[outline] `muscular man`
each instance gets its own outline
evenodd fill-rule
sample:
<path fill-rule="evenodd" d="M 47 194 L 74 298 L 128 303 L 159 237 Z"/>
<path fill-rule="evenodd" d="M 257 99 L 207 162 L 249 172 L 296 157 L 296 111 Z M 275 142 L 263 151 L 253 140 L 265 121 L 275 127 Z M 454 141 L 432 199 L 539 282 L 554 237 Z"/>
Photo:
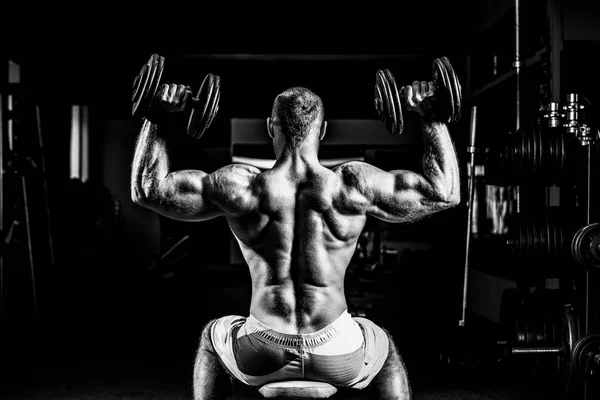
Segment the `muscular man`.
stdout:
<path fill-rule="evenodd" d="M 368 386 L 376 399 L 410 399 L 411 393 L 404 365 L 388 332 L 365 318 L 352 318 L 348 311 L 344 291 L 345 273 L 368 216 L 392 223 L 412 221 L 457 205 L 460 199 L 458 166 L 455 150 L 446 125 L 436 120 L 432 105 L 433 84 L 424 82 L 415 82 L 404 88 L 409 109 L 419 113 L 425 150 L 420 172 L 401 170 L 385 171 L 363 162 L 349 162 L 330 169 L 323 167 L 318 160 L 319 145 L 326 132 L 323 103 L 319 96 L 306 88 L 292 87 L 275 98 L 267 126 L 277 160 L 272 169 L 263 171 L 249 165 L 235 164 L 223 167 L 211 173 L 195 170 L 171 171 L 165 141 L 167 125 L 146 120 L 141 128 L 132 166 L 131 187 L 133 201 L 169 218 L 188 221 L 200 221 L 223 216 L 237 240 L 250 271 L 252 294 L 248 316 L 228 316 L 209 322 L 202 333 L 194 370 L 194 396 L 196 400 L 217 398 L 226 395 L 232 377 L 250 386 L 259 386 L 271 381 L 303 379 L 325 381 L 339 387 L 362 389 Z M 167 111 L 183 110 L 191 94 L 181 85 L 163 85 L 160 90 L 160 102 Z"/>

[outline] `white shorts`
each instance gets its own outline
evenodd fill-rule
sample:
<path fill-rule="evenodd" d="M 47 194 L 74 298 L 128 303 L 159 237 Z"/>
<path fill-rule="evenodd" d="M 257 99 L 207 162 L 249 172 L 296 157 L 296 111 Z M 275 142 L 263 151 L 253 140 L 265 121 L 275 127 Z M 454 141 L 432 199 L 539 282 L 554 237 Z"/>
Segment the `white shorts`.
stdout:
<path fill-rule="evenodd" d="M 211 326 L 211 337 L 213 346 L 231 375 L 248 386 L 261 386 L 267 383 L 286 380 L 310 380 L 327 382 L 337 387 L 363 389 L 368 385 L 381 369 L 388 355 L 389 349 L 389 340 L 387 334 L 373 322 L 365 318 L 353 317 L 345 310 L 340 316 L 328 326 L 314 333 L 295 335 L 276 332 L 253 317 L 227 316 L 219 319 Z"/>

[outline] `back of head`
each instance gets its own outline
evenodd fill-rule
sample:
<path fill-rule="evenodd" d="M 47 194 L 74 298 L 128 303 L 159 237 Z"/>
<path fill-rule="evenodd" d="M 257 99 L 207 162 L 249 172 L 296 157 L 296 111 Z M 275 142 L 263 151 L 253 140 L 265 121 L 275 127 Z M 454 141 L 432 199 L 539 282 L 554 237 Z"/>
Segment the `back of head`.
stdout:
<path fill-rule="evenodd" d="M 302 87 L 292 87 L 279 94 L 276 98 L 273 105 L 271 117 L 274 123 L 279 125 L 282 133 L 290 146 L 296 146 L 302 142 L 313 126 L 320 127 L 324 116 L 324 110 L 322 101 L 320 97 L 310 90 Z"/>

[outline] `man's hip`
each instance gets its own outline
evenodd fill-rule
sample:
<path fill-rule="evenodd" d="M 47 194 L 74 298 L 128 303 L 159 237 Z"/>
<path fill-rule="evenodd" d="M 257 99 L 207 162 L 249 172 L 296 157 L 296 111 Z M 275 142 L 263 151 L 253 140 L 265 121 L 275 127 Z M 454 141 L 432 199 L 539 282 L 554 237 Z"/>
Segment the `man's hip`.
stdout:
<path fill-rule="evenodd" d="M 284 334 L 273 330 L 253 317 L 228 316 L 217 319 L 211 329 L 211 336 L 214 347 L 224 364 L 232 375 L 245 384 L 252 386 L 260 386 L 270 382 L 288 380 L 314 380 L 327 382 L 335 386 L 361 389 L 367 386 L 382 367 L 388 355 L 389 341 L 385 332 L 370 320 L 363 318 L 353 318 L 346 310 L 328 326 L 314 333 L 298 335 Z"/>

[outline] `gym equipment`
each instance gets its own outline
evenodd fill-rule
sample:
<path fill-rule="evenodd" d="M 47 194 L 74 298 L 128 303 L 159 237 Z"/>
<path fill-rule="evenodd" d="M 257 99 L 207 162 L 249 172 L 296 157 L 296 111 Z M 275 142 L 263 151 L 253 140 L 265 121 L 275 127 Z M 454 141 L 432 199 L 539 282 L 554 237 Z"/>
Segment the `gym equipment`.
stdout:
<path fill-rule="evenodd" d="M 578 264 L 600 268 L 600 223 L 590 223 L 577 229 L 570 226 L 560 218 L 548 216 L 522 216 L 515 222 L 512 234 L 508 235 L 506 242 L 514 256 L 527 258 L 536 257 L 549 257 L 557 260 L 569 257 Z"/>
<path fill-rule="evenodd" d="M 596 267 L 600 267 L 600 223 L 590 223 L 580 228 L 573 237 L 571 243 L 571 253 L 575 262 L 582 265 L 588 265 Z"/>
<path fill-rule="evenodd" d="M 562 355 L 567 360 L 579 336 L 579 322 L 572 306 L 568 304 L 563 306 L 563 315 L 562 322 L 558 323 L 548 314 L 542 313 L 538 315 L 532 314 L 529 315 L 517 314 L 514 322 L 514 330 L 515 336 L 509 347 L 512 354 L 553 354 Z"/>
<path fill-rule="evenodd" d="M 564 347 L 562 332 L 571 332 L 566 336 L 578 336 L 579 326 L 571 304 L 562 304 L 556 290 L 538 290 L 532 293 L 523 294 L 515 289 L 508 289 L 503 292 L 501 301 L 500 322 L 503 337 L 507 339 L 503 344 L 508 345 L 507 349 L 513 354 L 557 353 Z"/>
<path fill-rule="evenodd" d="M 325 382 L 301 381 L 284 381 L 265 384 L 258 389 L 264 398 L 275 399 L 321 399 L 328 398 L 337 392 L 337 388 Z"/>
<path fill-rule="evenodd" d="M 142 67 L 135 79 L 133 85 L 133 91 L 132 100 L 133 104 L 132 109 L 132 115 L 138 118 L 143 117 L 149 110 L 153 102 L 157 90 L 159 86 L 164 68 L 164 57 L 152 54 L 146 63 Z"/>
<path fill-rule="evenodd" d="M 432 69 L 433 81 L 435 88 L 435 96 L 437 107 L 436 111 L 440 120 L 447 123 L 453 123 L 460 120 L 462 107 L 462 89 L 460 83 L 451 63 L 447 57 L 441 57 L 434 60 Z M 404 93 L 399 91 L 392 73 L 389 69 L 377 70 L 376 76 L 375 91 L 375 108 L 389 132 L 394 135 L 398 135 L 402 133 L 404 124 L 402 107 L 405 100 Z"/>
<path fill-rule="evenodd" d="M 465 325 L 468 292 L 469 270 L 470 243 L 472 231 L 472 225 L 473 207 L 475 188 L 475 154 L 476 150 L 475 143 L 476 129 L 477 111 L 477 107 L 473 105 L 472 109 L 470 125 L 469 146 L 467 147 L 467 151 L 470 155 L 469 172 L 469 196 L 467 218 L 467 230 L 465 248 L 465 259 L 463 279 L 462 308 L 461 318 L 458 323 L 461 327 Z"/>
<path fill-rule="evenodd" d="M 572 226 L 562 218 L 550 216 L 532 216 L 521 216 L 514 224 L 513 233 L 508 235 L 506 242 L 513 256 L 529 259 L 534 258 L 544 258 L 562 262 L 570 258 L 579 265 L 600 268 L 600 223 L 589 223 L 577 229 Z"/>
<path fill-rule="evenodd" d="M 220 77 L 209 72 L 205 77 L 198 92 L 197 97 L 192 97 L 186 106 L 186 110 L 191 108 L 191 113 L 189 118 L 187 130 L 189 135 L 194 138 L 199 139 L 209 127 L 218 111 L 220 98 Z M 165 58 L 156 54 L 152 54 L 146 63 L 141 68 L 133 83 L 132 108 L 132 116 L 139 118 L 146 116 L 151 113 L 157 91 L 161 84 L 161 80 L 164 69 Z"/>
<path fill-rule="evenodd" d="M 386 69 L 384 70 L 378 70 L 376 75 L 375 94 L 375 108 L 390 134 L 394 135 L 398 135 L 402 133 L 404 126 L 403 114 L 400 95 L 394 78 L 390 70 Z"/>
<path fill-rule="evenodd" d="M 488 159 L 486 170 L 492 171 L 490 175 L 500 174 L 506 176 L 508 181 L 515 184 L 537 182 L 548 186 L 555 184 L 559 185 L 564 182 L 568 184 L 572 181 L 571 173 L 575 163 L 574 152 L 578 144 L 582 146 L 589 146 L 597 142 L 599 135 L 599 131 L 591 127 L 587 122 L 586 112 L 589 101 L 576 93 L 570 93 L 567 97 L 565 105 L 561 107 L 558 102 L 550 102 L 541 108 L 537 124 L 533 126 L 523 128 L 512 134 L 508 138 L 503 144 L 491 150 Z"/>
<path fill-rule="evenodd" d="M 549 107 L 553 110 L 546 114 L 543 120 L 537 125 L 522 129 L 515 134 L 511 134 L 504 143 L 491 151 L 488 157 L 486 169 L 490 171 L 490 176 L 500 175 L 504 176 L 506 181 L 510 181 L 515 184 L 537 182 L 545 185 L 560 184 L 567 180 L 570 159 L 568 157 L 574 141 L 572 137 L 568 137 L 556 119 L 556 111 L 557 103 L 552 103 Z"/>
<path fill-rule="evenodd" d="M 568 234 L 563 222 L 560 218 L 548 216 L 519 216 L 519 219 L 515 222 L 513 232 L 507 242 L 513 255 L 520 257 L 559 257 L 565 255 L 565 248 Z"/>
<path fill-rule="evenodd" d="M 503 292 L 500 313 L 500 324 L 502 335 L 506 340 L 499 341 L 506 354 L 514 356 L 525 355 L 539 357 L 557 357 L 558 367 L 565 393 L 569 392 L 576 378 L 582 375 L 591 375 L 600 368 L 600 334 L 581 336 L 580 320 L 572 304 L 562 304 L 556 290 L 543 290 L 523 295 L 515 289 L 508 289 Z"/>
<path fill-rule="evenodd" d="M 572 362 L 571 354 L 580 334 L 579 320 L 572 304 L 562 304 L 556 290 L 539 290 L 532 293 L 523 294 L 515 289 L 508 289 L 503 292 L 501 301 L 500 320 L 501 336 L 506 339 L 498 342 L 506 356 L 527 356 L 542 360 L 552 357 L 556 357 L 563 387 L 567 392 L 575 375 L 575 367 Z"/>
<path fill-rule="evenodd" d="M 587 375 L 592 375 L 596 371 L 600 371 L 600 335 L 596 334 L 588 335 L 581 338 L 574 344 L 571 356 L 570 365 L 579 372 L 581 372 Z"/>
<path fill-rule="evenodd" d="M 576 93 L 568 93 L 566 104 L 563 106 L 564 114 L 564 126 L 568 134 L 577 138 L 577 139 L 582 146 L 587 146 L 594 143 L 598 140 L 598 132 L 597 128 L 593 133 L 591 127 L 587 122 L 586 114 L 587 108 L 590 104 L 589 100 Z M 586 104 L 582 104 L 583 100 Z"/>

